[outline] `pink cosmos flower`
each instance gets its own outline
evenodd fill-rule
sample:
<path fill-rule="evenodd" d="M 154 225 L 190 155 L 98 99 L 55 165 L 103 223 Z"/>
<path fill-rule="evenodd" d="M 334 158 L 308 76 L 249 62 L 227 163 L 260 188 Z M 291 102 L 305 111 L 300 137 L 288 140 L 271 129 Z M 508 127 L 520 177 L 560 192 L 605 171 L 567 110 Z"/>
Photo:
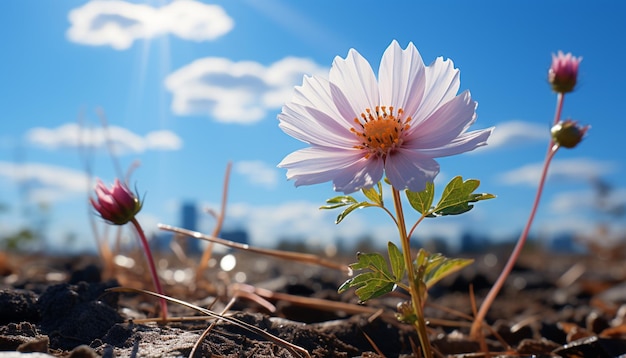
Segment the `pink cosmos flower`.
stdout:
<path fill-rule="evenodd" d="M 377 79 L 369 63 L 352 48 L 345 59 L 335 57 L 328 79 L 305 76 L 302 86 L 296 87 L 292 100 L 284 106 L 278 117 L 280 129 L 291 136 L 311 146 L 295 151 L 283 159 L 278 166 L 287 169 L 287 179 L 294 179 L 296 186 L 333 181 L 334 190 L 348 194 L 379 183 L 384 173 L 394 187 L 400 190 L 422 191 L 428 182 L 432 182 L 441 168 L 433 158 L 448 156 L 470 151 L 485 144 L 493 128 L 468 132 L 468 127 L 475 122 L 477 103 L 471 99 L 469 90 L 457 95 L 460 86 L 459 70 L 454 68 L 452 61 L 439 58 L 429 66 L 425 66 L 419 53 L 411 42 L 404 51 L 394 39 L 383 55 Z"/>
<path fill-rule="evenodd" d="M 116 178 L 113 185 L 110 189 L 98 178 L 95 190 L 97 199 L 89 198 L 92 205 L 102 218 L 111 224 L 118 225 L 122 225 L 131 222 L 136 229 L 147 259 L 150 271 L 157 293 L 164 294 L 158 275 L 150 247 L 143 230 L 135 217 L 142 207 L 142 203 L 138 198 L 126 185 L 122 183 Z M 160 298 L 161 317 L 163 320 L 167 320 L 168 311 L 165 298 Z"/>
<path fill-rule="evenodd" d="M 574 88 L 577 82 L 578 71 L 579 65 L 582 60 L 582 57 L 575 57 L 570 53 L 565 54 L 560 50 L 556 55 L 552 54 L 552 64 L 549 70 L 548 79 L 551 84 L 555 92 L 564 93 L 571 92 Z"/>
<path fill-rule="evenodd" d="M 99 178 L 95 189 L 96 195 L 96 200 L 90 197 L 89 200 L 94 208 L 104 220 L 116 225 L 123 225 L 129 222 L 141 210 L 142 204 L 135 194 L 116 178 L 113 185 L 110 190 Z"/>

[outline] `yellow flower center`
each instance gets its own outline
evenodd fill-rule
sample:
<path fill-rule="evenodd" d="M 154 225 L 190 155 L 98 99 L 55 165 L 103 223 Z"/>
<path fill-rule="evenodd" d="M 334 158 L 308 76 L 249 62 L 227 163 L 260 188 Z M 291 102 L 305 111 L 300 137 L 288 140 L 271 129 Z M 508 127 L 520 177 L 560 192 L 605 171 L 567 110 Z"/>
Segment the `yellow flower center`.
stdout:
<path fill-rule="evenodd" d="M 384 159 L 396 148 L 402 144 L 403 140 L 403 133 L 410 127 L 409 123 L 412 117 L 402 118 L 404 113 L 400 107 L 394 114 L 394 107 L 377 107 L 373 113 L 368 107 L 361 115 L 361 118 L 354 118 L 354 122 L 359 126 L 350 129 L 357 137 L 361 141 L 360 145 L 355 146 L 356 149 L 367 149 L 366 159 L 373 155 L 380 157 Z"/>

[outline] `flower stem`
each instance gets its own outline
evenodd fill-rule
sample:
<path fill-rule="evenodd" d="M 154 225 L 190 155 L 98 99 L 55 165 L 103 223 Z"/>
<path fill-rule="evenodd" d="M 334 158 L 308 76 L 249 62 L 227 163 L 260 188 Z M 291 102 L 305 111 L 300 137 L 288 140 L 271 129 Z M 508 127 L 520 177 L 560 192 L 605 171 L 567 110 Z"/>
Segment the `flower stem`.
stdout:
<path fill-rule="evenodd" d="M 417 318 L 413 324 L 417 332 L 424 357 L 429 358 L 433 357 L 427 331 L 423 310 L 422 299 L 418 285 L 415 279 L 414 267 L 410 249 L 410 238 L 407 234 L 405 221 L 402 206 L 400 194 L 398 190 L 394 188 L 392 189 L 394 206 L 397 217 L 397 226 L 401 241 L 404 260 L 408 274 L 411 302 Z"/>
<path fill-rule="evenodd" d="M 148 263 L 153 282 L 156 290 L 159 295 L 164 295 L 162 287 L 160 283 L 152 254 L 147 240 L 145 236 L 144 232 L 136 218 L 133 217 L 130 221 L 134 226 L 137 232 L 144 250 Z M 160 298 L 161 317 L 164 322 L 168 316 L 166 301 L 164 298 Z"/>
<path fill-rule="evenodd" d="M 557 124 L 559 121 L 561 117 L 561 115 L 564 99 L 564 94 L 562 93 L 558 93 L 557 96 L 557 103 L 554 121 L 553 120 L 553 125 Z"/>
<path fill-rule="evenodd" d="M 471 327 L 470 336 L 476 339 L 479 337 L 482 324 L 490 307 L 494 301 L 520 255 L 529 233 L 541 198 L 549 167 L 551 162 L 559 147 L 552 139 L 550 139 L 546 156 L 544 162 L 540 179 L 533 205 L 527 222 L 507 262 L 496 281 L 483 301 Z M 563 93 L 558 93 L 557 98 L 557 104 L 555 113 L 554 124 L 558 123 L 561 115 L 564 97 Z"/>
<path fill-rule="evenodd" d="M 228 162 L 225 173 L 222 194 L 222 198 L 220 211 L 216 218 L 217 220 L 216 224 L 211 236 L 218 237 L 221 231 L 225 217 L 228 193 L 229 182 L 230 174 L 232 166 L 232 162 Z M 211 257 L 213 250 L 214 243 L 210 242 L 206 247 L 202 255 L 200 263 L 196 270 L 196 279 L 200 278 L 203 271 L 208 267 L 208 263 Z"/>

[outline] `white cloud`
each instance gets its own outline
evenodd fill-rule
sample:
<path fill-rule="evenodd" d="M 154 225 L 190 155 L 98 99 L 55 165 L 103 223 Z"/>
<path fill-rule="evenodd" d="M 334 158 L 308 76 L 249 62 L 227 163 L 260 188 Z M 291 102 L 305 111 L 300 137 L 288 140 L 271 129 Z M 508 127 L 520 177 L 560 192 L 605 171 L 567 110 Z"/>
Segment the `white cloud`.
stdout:
<path fill-rule="evenodd" d="M 488 145 L 480 149 L 481 151 L 524 144 L 531 142 L 539 142 L 543 141 L 547 144 L 549 137 L 550 129 L 548 125 L 544 125 L 528 122 L 515 120 L 500 123 L 496 125 L 494 131 L 488 140 Z"/>
<path fill-rule="evenodd" d="M 233 28 L 234 22 L 220 6 L 206 4 L 191 0 L 178 0 L 161 7 L 157 8 L 144 4 L 138 4 L 117 0 L 93 0 L 80 7 L 72 10 L 68 15 L 71 26 L 67 32 L 67 37 L 74 42 L 88 45 L 99 46 L 108 45 L 117 50 L 123 50 L 129 48 L 136 39 L 149 39 L 159 35 L 172 34 L 186 40 L 199 41 L 214 40 L 227 33 Z"/>
<path fill-rule="evenodd" d="M 622 188 L 611 190 L 610 194 L 605 197 L 600 197 L 596 192 L 591 189 L 583 191 L 576 191 L 564 192 L 556 194 L 550 203 L 550 207 L 553 212 L 561 214 L 579 213 L 583 210 L 594 210 L 597 214 L 603 210 L 610 210 L 610 208 L 618 208 L 626 205 L 626 189 Z"/>
<path fill-rule="evenodd" d="M 334 243 L 337 239 L 345 240 L 344 245 L 349 247 L 362 238 L 372 238 L 377 245 L 384 248 L 389 240 L 400 246 L 397 229 L 389 217 L 380 208 L 367 208 L 353 212 L 339 224 L 335 224 L 335 219 L 341 210 L 319 210 L 320 204 L 306 201 L 293 201 L 270 205 L 261 205 L 257 206 L 246 203 L 236 203 L 229 205 L 226 217 L 227 226 L 234 226 L 244 228 L 248 233 L 252 244 L 256 246 L 274 246 L 278 240 L 283 239 L 301 240 L 311 246 L 323 246 Z M 428 220 L 420 225 L 414 233 L 416 237 L 427 241 L 433 238 L 457 239 L 468 227 L 464 222 L 452 219 L 446 220 Z"/>
<path fill-rule="evenodd" d="M 587 217 L 580 215 L 562 215 L 564 216 L 550 217 L 547 221 L 546 219 L 540 220 L 534 225 L 535 227 L 532 231 L 537 235 L 549 238 L 564 234 L 572 234 L 578 237 L 586 236 L 592 234 L 597 227 L 597 222 Z"/>
<path fill-rule="evenodd" d="M 267 164 L 267 163 L 260 161 L 240 161 L 235 163 L 234 167 L 234 171 L 239 174 L 245 176 L 250 183 L 268 188 L 275 188 L 278 182 L 278 174 L 276 168 Z"/>
<path fill-rule="evenodd" d="M 376 226 L 376 233 L 372 232 L 373 226 L 362 216 L 355 212 L 338 225 L 334 223 L 338 210 L 319 210 L 320 203 L 300 201 L 292 201 L 274 205 L 256 206 L 245 203 L 236 203 L 229 206 L 226 218 L 229 223 L 234 223 L 244 227 L 250 236 L 251 243 L 258 246 L 271 246 L 275 244 L 276 240 L 284 238 L 301 239 L 312 245 L 324 245 L 333 243 L 336 238 L 356 239 L 365 236 L 382 237 L 386 238 L 393 237 L 394 228 L 393 224 Z"/>
<path fill-rule="evenodd" d="M 146 148 L 154 150 L 179 150 L 182 146 L 182 140 L 177 135 L 170 131 L 165 130 L 156 131 L 150 132 L 144 137 L 145 143 Z"/>
<path fill-rule="evenodd" d="M 140 153 L 149 150 L 179 150 L 182 146 L 182 140 L 175 134 L 169 131 L 162 130 L 150 132 L 143 137 L 128 130 L 117 126 L 108 126 L 106 129 L 101 127 L 95 128 L 82 128 L 78 124 L 70 123 L 52 129 L 40 127 L 34 128 L 27 133 L 27 140 L 31 143 L 48 149 L 67 148 L 89 147 L 96 148 L 106 148 L 107 144 L 107 140 L 110 140 L 114 151 L 117 154 Z"/>
<path fill-rule="evenodd" d="M 158 216 L 148 213 L 142 211 L 137 214 L 137 218 L 138 222 L 140 222 L 145 235 L 149 238 L 153 237 L 161 232 L 157 225 L 162 221 L 158 217 Z"/>
<path fill-rule="evenodd" d="M 571 159 L 555 160 L 551 163 L 548 174 L 549 178 L 558 180 L 573 181 L 589 181 L 613 172 L 615 169 L 615 163 L 608 161 L 603 161 L 586 158 L 578 158 L 576 159 Z M 499 175 L 500 181 L 508 185 L 525 185 L 536 186 L 539 180 L 542 171 L 543 163 L 532 163 Z"/>
<path fill-rule="evenodd" d="M 293 95 L 293 86 L 301 84 L 303 75 L 326 75 L 328 70 L 307 59 L 288 57 L 274 63 L 267 67 L 259 63 L 251 61 L 234 62 L 225 58 L 210 57 L 197 60 L 179 69 L 167 77 L 165 85 L 173 94 L 172 111 L 179 115 L 208 115 L 221 122 L 240 123 L 251 123 L 263 119 L 269 110 L 280 108 Z"/>
<path fill-rule="evenodd" d="M 556 214 L 564 214 L 575 213 L 581 209 L 581 205 L 585 207 L 584 209 L 590 209 L 594 199 L 593 193 L 590 189 L 585 191 L 573 191 L 557 193 L 553 198 L 550 204 L 551 211 Z"/>
<path fill-rule="evenodd" d="M 0 175 L 26 188 L 29 201 L 37 202 L 48 202 L 68 199 L 74 195 L 84 193 L 89 189 L 89 177 L 83 172 L 58 166 L 36 163 L 30 163 L 18 164 L 7 162 L 0 162 Z"/>

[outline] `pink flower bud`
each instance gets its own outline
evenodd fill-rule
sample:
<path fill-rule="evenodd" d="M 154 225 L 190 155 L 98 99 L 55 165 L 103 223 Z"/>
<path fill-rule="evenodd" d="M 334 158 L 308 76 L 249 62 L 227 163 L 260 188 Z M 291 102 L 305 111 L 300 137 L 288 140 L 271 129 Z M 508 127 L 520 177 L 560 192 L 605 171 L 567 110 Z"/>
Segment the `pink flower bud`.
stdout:
<path fill-rule="evenodd" d="M 577 82 L 578 70 L 579 64 L 582 60 L 582 57 L 575 57 L 570 53 L 564 54 L 560 50 L 556 55 L 552 54 L 552 64 L 549 70 L 548 79 L 554 91 L 560 93 L 564 93 L 571 92 L 574 88 Z"/>
<path fill-rule="evenodd" d="M 581 141 L 590 127 L 589 125 L 585 126 L 580 126 L 577 121 L 574 121 L 570 119 L 566 119 L 568 120 L 558 122 L 557 124 L 552 127 L 551 132 L 552 137 L 555 143 L 556 143 L 560 146 L 567 148 L 573 148 L 578 145 Z"/>
<path fill-rule="evenodd" d="M 116 179 L 111 189 L 107 188 L 99 178 L 95 189 L 96 199 L 91 198 L 89 199 L 92 205 L 102 218 L 112 224 L 119 225 L 125 224 L 135 217 L 136 214 L 141 210 L 142 204 L 135 194 L 117 179 Z"/>

